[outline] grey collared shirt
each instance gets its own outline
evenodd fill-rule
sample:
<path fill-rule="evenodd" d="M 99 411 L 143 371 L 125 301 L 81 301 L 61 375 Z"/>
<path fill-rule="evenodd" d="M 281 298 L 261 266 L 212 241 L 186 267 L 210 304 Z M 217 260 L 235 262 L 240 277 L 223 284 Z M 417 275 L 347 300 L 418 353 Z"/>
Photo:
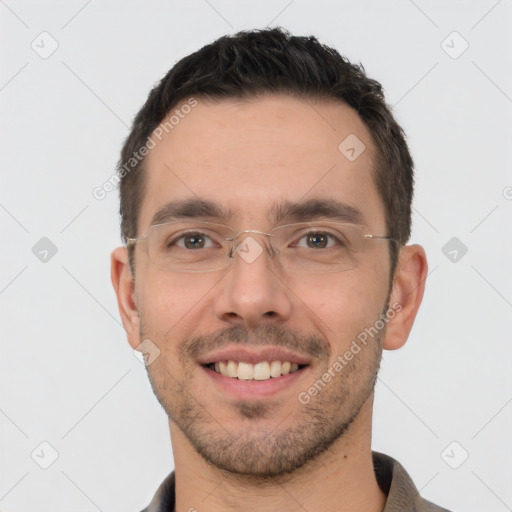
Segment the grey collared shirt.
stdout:
<path fill-rule="evenodd" d="M 373 451 L 373 461 L 376 478 L 381 489 L 388 496 L 383 512 L 449 512 L 448 510 L 438 506 L 422 498 L 407 472 L 397 461 L 386 455 Z M 171 472 L 159 487 L 150 504 L 143 512 L 174 512 L 175 504 L 175 483 L 174 472 Z"/>

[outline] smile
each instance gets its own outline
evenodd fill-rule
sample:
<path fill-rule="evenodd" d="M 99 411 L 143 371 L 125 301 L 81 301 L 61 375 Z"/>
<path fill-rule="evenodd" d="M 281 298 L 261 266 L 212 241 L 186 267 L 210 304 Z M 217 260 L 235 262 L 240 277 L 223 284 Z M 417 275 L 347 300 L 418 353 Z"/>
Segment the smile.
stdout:
<path fill-rule="evenodd" d="M 225 377 L 241 380 L 245 380 L 264 381 L 272 378 L 276 378 L 296 372 L 306 366 L 294 362 L 274 360 L 272 361 L 261 361 L 253 364 L 248 362 L 229 360 L 212 362 L 203 366 Z"/>

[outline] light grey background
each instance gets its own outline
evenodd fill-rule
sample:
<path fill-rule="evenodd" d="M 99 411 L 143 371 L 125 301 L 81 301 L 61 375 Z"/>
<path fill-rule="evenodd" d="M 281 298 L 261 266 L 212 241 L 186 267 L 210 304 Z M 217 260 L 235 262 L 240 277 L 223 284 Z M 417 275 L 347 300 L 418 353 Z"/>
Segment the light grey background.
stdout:
<path fill-rule="evenodd" d="M 0 403 L 0 509 L 4 511 L 137 511 L 146 505 L 163 477 L 173 468 L 166 416 L 151 392 L 145 369 L 130 349 L 121 326 L 109 275 L 109 252 L 119 243 L 117 190 L 100 201 L 91 192 L 111 176 L 132 119 L 152 87 L 178 59 L 224 33 L 278 24 L 300 35 L 314 35 L 366 67 L 368 74 L 382 82 L 399 121 L 407 132 L 417 171 L 413 241 L 425 245 L 431 267 L 424 302 L 407 346 L 385 355 L 376 395 L 373 447 L 397 458 L 407 468 L 424 496 L 454 511 L 512 511 L 512 450 L 511 321 L 512 295 L 510 217 L 512 209 L 511 144 L 512 139 L 511 0 L 447 1 L 273 1 L 241 2 L 218 0 L 170 1 L 1 1 L 0 6 L 1 40 L 0 102 L 2 174 L 0 194 L 1 250 L 0 301 L 1 312 Z M 469 249 L 465 256 L 457 246 L 441 250 L 455 236 Z M 59 249 L 53 257 L 45 245 L 33 247 L 45 236 Z M 47 470 L 39 466 L 51 463 L 54 449 L 59 456 Z"/>

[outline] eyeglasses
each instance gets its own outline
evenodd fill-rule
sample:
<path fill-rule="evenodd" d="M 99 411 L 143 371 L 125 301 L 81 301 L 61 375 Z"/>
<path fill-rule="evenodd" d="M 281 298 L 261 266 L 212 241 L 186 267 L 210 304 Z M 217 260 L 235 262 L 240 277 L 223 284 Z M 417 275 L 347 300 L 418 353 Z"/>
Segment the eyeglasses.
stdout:
<path fill-rule="evenodd" d="M 207 222 L 174 222 L 152 225 L 146 235 L 127 239 L 127 246 L 144 241 L 146 246 L 149 261 L 157 267 L 171 272 L 186 273 L 199 273 L 215 271 L 226 267 L 234 260 L 236 252 L 247 263 L 252 263 L 265 252 L 279 263 L 286 272 L 318 273 L 347 271 L 356 267 L 373 241 L 393 241 L 392 237 L 371 235 L 361 226 L 353 224 L 325 221 L 310 222 L 281 225 L 268 232 L 253 230 L 244 230 L 236 233 L 230 226 Z M 268 237 L 268 241 L 261 243 L 261 235 Z M 239 237 L 245 233 L 250 234 L 239 241 Z"/>

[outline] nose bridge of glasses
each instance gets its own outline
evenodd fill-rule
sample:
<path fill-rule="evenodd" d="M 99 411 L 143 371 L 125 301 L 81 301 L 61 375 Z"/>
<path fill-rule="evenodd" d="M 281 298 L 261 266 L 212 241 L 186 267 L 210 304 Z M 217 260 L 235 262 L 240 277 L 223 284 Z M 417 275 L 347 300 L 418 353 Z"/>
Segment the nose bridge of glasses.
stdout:
<path fill-rule="evenodd" d="M 230 257 L 234 257 L 235 252 L 242 256 L 250 251 L 253 253 L 263 251 L 261 244 L 262 237 L 265 239 L 265 247 L 270 255 L 273 255 L 278 252 L 271 246 L 270 238 L 276 236 L 274 234 L 258 230 L 250 229 L 245 229 L 233 235 L 233 237 L 229 239 L 232 243 L 232 249 L 230 252 Z"/>

